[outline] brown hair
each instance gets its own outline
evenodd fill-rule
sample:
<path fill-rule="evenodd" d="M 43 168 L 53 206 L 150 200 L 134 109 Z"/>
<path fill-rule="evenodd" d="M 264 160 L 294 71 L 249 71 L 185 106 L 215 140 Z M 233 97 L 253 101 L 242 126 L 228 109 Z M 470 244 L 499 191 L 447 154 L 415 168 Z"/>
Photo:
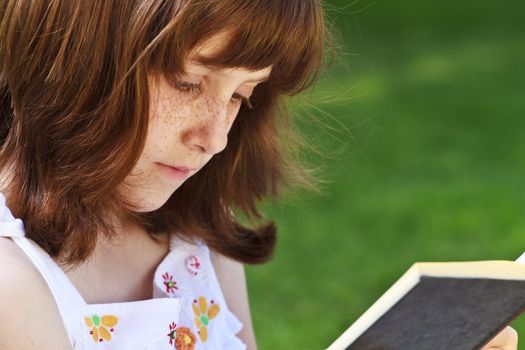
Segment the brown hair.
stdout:
<path fill-rule="evenodd" d="M 294 138 L 290 121 L 279 96 L 300 92 L 314 81 L 323 61 L 323 49 L 326 32 L 320 0 L 160 0 L 84 1 L 50 0 L 46 1 L 8 0 L 0 4 L 0 140 L 0 168 L 5 178 L 4 192 L 14 215 L 24 220 L 26 234 L 53 256 L 62 255 L 65 262 L 73 264 L 85 260 L 93 252 L 99 231 L 109 236 L 113 233 L 109 214 L 122 213 L 140 223 L 152 235 L 163 232 L 173 232 L 186 239 L 200 238 L 214 250 L 240 261 L 251 263 L 263 262 L 271 256 L 275 243 L 275 226 L 271 221 L 252 228 L 241 225 L 232 215 L 231 208 L 240 208 L 249 218 L 262 219 L 256 204 L 268 195 L 277 196 L 282 184 L 299 181 L 307 183 L 305 174 L 285 149 Z M 226 31 L 231 38 L 222 52 L 203 63 L 220 67 L 240 67 L 257 70 L 273 65 L 270 79 L 255 88 L 252 100 L 255 109 L 242 108 L 230 132 L 227 148 L 215 157 L 199 172 L 185 182 L 160 209 L 149 213 L 135 213 L 117 189 L 136 163 L 144 145 L 148 119 L 149 95 L 147 81 L 147 73 L 178 74 L 186 54 L 212 36 Z"/>

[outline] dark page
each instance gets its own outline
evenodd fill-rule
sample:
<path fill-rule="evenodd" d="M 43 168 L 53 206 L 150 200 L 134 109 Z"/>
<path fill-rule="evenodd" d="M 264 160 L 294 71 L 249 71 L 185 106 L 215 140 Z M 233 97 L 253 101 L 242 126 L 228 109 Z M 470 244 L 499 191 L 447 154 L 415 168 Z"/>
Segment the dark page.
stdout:
<path fill-rule="evenodd" d="M 469 279 L 422 277 L 421 281 L 411 291 L 355 341 L 347 350 L 441 350 L 464 350 L 478 349 L 493 337 L 525 309 L 525 281 L 514 281 L 479 279 Z"/>

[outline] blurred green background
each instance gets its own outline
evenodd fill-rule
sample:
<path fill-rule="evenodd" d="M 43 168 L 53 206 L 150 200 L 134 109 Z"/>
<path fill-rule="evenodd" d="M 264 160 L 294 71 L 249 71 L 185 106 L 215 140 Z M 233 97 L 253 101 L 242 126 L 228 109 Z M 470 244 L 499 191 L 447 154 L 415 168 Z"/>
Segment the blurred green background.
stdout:
<path fill-rule="evenodd" d="M 296 106 L 294 114 L 313 114 L 326 125 L 300 121 L 310 141 L 319 145 L 328 157 L 313 157 L 314 164 L 324 166 L 322 195 L 313 194 L 266 206 L 266 214 L 278 223 L 279 243 L 274 259 L 266 265 L 247 267 L 253 321 L 260 349 L 321 349 L 327 346 L 365 310 L 415 261 L 515 259 L 525 250 L 525 198 L 522 184 L 525 171 L 525 120 L 523 111 L 525 86 L 525 1 L 484 1 L 463 0 L 457 1 L 335 1 L 327 2 L 329 22 L 336 24 L 343 48 L 336 65 L 325 75 L 313 92 L 314 104 Z M 521 335 L 520 349 L 525 349 L 525 316 L 513 324 Z"/>

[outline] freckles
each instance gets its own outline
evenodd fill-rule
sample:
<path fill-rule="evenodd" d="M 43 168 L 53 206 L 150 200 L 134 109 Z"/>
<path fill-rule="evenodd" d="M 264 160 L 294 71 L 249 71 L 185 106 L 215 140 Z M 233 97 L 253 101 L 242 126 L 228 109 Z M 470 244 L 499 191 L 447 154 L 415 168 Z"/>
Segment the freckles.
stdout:
<path fill-rule="evenodd" d="M 218 126 L 222 130 L 228 128 L 230 108 L 229 102 L 222 102 L 218 99 L 210 98 L 206 98 L 197 106 L 198 110 L 194 112 L 202 114 L 203 112 L 207 117 L 201 127 L 202 130 L 207 129 L 213 125 Z"/>
<path fill-rule="evenodd" d="M 232 107 L 229 100 L 226 101 L 218 96 L 213 96 L 206 94 L 194 96 L 176 91 L 169 85 L 161 82 L 153 103 L 151 106 L 148 135 L 150 139 L 148 150 L 150 155 L 154 156 L 160 152 L 163 152 L 167 146 L 174 147 L 177 142 L 184 142 L 189 135 L 206 135 L 210 133 L 218 133 L 222 134 L 227 133 L 234 119 Z M 185 151 L 185 148 L 179 147 L 179 151 Z"/>
<path fill-rule="evenodd" d="M 162 127 L 180 127 L 187 114 L 185 106 L 183 99 L 178 96 L 169 96 L 171 97 L 161 98 L 155 112 L 155 117 L 154 119 L 162 124 Z"/>
<path fill-rule="evenodd" d="M 207 115 L 212 115 L 218 110 L 219 106 L 217 106 L 217 103 L 213 101 L 206 101 L 206 106 L 205 104 L 206 112 L 209 114 Z M 205 124 L 205 127 L 208 127 L 210 123 L 210 122 L 209 118 Z"/>

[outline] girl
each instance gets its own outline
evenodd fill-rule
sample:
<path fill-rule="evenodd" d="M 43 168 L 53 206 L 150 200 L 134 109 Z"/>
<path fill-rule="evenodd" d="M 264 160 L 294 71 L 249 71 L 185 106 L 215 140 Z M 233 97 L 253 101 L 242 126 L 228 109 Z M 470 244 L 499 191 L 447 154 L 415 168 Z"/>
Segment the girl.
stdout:
<path fill-rule="evenodd" d="M 275 228 L 271 222 L 255 227 L 242 226 L 232 215 L 232 208 L 239 208 L 250 217 L 260 218 L 256 205 L 264 196 L 277 194 L 282 182 L 302 180 L 300 169 L 290 161 L 278 136 L 288 130 L 285 113 L 278 106 L 282 95 L 296 94 L 314 81 L 322 60 L 324 29 L 322 10 L 318 0 L 121 0 L 117 1 L 7 0 L 0 3 L 0 167 L 1 171 L 0 224 L 0 238 L 0 349 L 256 349 L 242 263 L 260 263 L 270 259 L 275 243 Z"/>
<path fill-rule="evenodd" d="M 239 208 L 250 217 L 261 218 L 255 204 L 267 195 L 276 195 L 281 185 L 292 180 L 308 184 L 305 174 L 288 158 L 282 135 L 290 135 L 280 96 L 298 93 L 313 82 L 321 64 L 325 32 L 319 0 L 121 0 L 117 1 L 5 0 L 0 5 L 0 169 L 1 173 L 0 222 L 0 238 L 0 349 L 15 349 L 256 349 L 242 263 L 262 263 L 270 257 L 275 243 L 275 228 L 271 222 L 255 227 L 242 226 L 232 215 L 232 208 Z"/>

